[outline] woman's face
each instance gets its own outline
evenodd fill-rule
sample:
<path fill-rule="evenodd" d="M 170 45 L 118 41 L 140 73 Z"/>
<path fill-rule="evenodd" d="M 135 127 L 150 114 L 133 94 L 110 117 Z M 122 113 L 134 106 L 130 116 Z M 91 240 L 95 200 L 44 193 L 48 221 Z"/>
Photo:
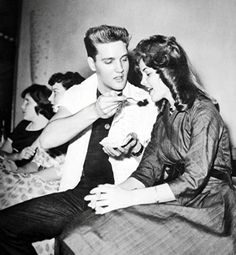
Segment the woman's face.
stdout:
<path fill-rule="evenodd" d="M 37 104 L 34 100 L 30 95 L 31 94 L 26 94 L 24 98 L 23 97 L 23 102 L 21 106 L 23 113 L 23 119 L 30 121 L 33 121 L 38 116 L 35 110 L 35 108 L 37 105 Z"/>
<path fill-rule="evenodd" d="M 156 70 L 150 67 L 146 66 L 146 65 L 142 59 L 141 59 L 139 64 L 139 68 L 142 74 L 142 77 L 141 84 L 147 88 L 153 102 L 157 102 L 166 97 L 170 91 L 168 87 L 163 83 L 159 76 L 160 75 L 156 73 Z"/>
<path fill-rule="evenodd" d="M 53 109 L 55 113 L 56 112 L 58 108 L 58 105 L 64 94 L 66 90 L 62 85 L 61 83 L 55 83 L 52 87 L 52 93 L 50 97 L 49 98 L 49 99 L 53 105 Z"/>

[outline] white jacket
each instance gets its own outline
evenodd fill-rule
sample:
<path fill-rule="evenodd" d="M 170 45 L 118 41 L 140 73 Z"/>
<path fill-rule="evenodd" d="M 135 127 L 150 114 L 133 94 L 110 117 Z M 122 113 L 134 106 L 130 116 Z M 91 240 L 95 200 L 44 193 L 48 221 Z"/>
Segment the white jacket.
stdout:
<path fill-rule="evenodd" d="M 152 128 L 157 116 L 157 108 L 151 100 L 149 94 L 142 89 L 128 83 L 123 91 L 123 95 L 134 98 L 139 100 L 148 99 L 149 103 L 147 106 L 140 107 L 136 104 L 132 103 L 124 106 L 120 112 L 115 115 L 107 138 L 103 139 L 102 144 L 122 145 L 122 142 L 129 133 L 133 132 L 137 133 L 139 140 L 145 147 L 150 139 Z M 91 133 L 92 125 L 84 130 L 74 142 L 69 145 L 64 165 L 60 187 L 60 191 L 62 191 L 73 188 L 78 184 L 82 173 L 84 161 L 86 156 L 89 140 Z M 79 85 L 74 86 L 67 90 L 60 104 L 73 114 L 93 103 L 96 101 L 97 87 L 97 77 L 95 73 Z M 137 158 L 133 157 L 125 158 L 121 160 L 110 157 L 108 158 L 111 163 L 116 185 L 127 179 L 133 171 L 137 168 L 139 161 Z"/>

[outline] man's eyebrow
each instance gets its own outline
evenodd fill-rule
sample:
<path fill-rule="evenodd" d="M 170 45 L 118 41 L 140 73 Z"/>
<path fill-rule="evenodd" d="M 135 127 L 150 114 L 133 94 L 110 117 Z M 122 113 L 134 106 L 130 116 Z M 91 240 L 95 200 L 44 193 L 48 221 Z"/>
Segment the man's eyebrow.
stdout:
<path fill-rule="evenodd" d="M 105 57 L 107 58 L 102 58 L 102 60 L 114 60 L 116 58 L 114 57 Z M 128 53 L 123 55 L 120 57 L 120 59 L 124 57 L 128 57 Z"/>
<path fill-rule="evenodd" d="M 113 57 L 109 57 L 105 58 L 102 58 L 102 60 L 112 60 L 116 58 Z"/>

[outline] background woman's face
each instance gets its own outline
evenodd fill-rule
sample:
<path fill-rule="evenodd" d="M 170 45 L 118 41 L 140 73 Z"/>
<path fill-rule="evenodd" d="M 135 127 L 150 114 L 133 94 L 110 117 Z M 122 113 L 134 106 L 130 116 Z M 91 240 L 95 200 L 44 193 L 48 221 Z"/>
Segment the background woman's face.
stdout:
<path fill-rule="evenodd" d="M 157 102 L 164 98 L 166 98 L 167 94 L 170 92 L 168 87 L 163 83 L 159 76 L 160 75 L 156 73 L 156 70 L 150 67 L 146 66 L 146 65 L 142 59 L 141 59 L 139 64 L 139 68 L 142 74 L 142 78 L 141 83 L 143 86 L 147 87 L 150 94 L 151 98 L 153 102 Z"/>
<path fill-rule="evenodd" d="M 35 110 L 35 108 L 37 105 L 37 104 L 32 97 L 28 94 L 27 93 L 23 99 L 23 102 L 21 106 L 21 107 L 23 114 L 23 119 L 30 121 L 33 121 L 38 116 Z"/>
<path fill-rule="evenodd" d="M 53 105 L 53 109 L 55 113 L 57 111 L 57 107 L 60 101 L 64 95 L 64 94 L 66 90 L 62 85 L 61 83 L 55 83 L 52 87 L 52 93 L 49 99 Z"/>

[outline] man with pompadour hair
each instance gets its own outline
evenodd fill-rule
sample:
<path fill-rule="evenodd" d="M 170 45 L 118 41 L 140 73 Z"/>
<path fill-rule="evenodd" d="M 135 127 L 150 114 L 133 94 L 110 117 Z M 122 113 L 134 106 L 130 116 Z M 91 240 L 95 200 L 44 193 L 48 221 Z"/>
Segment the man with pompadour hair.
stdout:
<path fill-rule="evenodd" d="M 27 201 L 0 211 L 0 249 L 3 254 L 19 255 L 36 254 L 32 244 L 34 242 L 55 237 L 61 234 L 66 226 L 75 217 L 79 217 L 81 213 L 88 209 L 87 202 L 83 199 L 92 189 L 100 184 L 108 183 L 112 184 L 124 181 L 137 167 L 143 150 L 150 138 L 152 127 L 156 118 L 157 110 L 151 99 L 146 107 L 141 107 L 135 102 L 149 99 L 149 93 L 127 82 L 127 78 L 129 69 L 128 46 L 130 38 L 128 31 L 124 28 L 113 26 L 103 25 L 91 28 L 87 31 L 84 40 L 88 56 L 87 60 L 89 66 L 94 73 L 78 86 L 74 86 L 67 90 L 60 104 L 59 109 L 53 119 L 41 134 L 39 141 L 42 148 L 46 149 L 58 146 L 71 140 L 66 156 L 60 189 L 62 192 L 52 194 Z M 136 100 L 127 100 L 131 98 Z"/>

